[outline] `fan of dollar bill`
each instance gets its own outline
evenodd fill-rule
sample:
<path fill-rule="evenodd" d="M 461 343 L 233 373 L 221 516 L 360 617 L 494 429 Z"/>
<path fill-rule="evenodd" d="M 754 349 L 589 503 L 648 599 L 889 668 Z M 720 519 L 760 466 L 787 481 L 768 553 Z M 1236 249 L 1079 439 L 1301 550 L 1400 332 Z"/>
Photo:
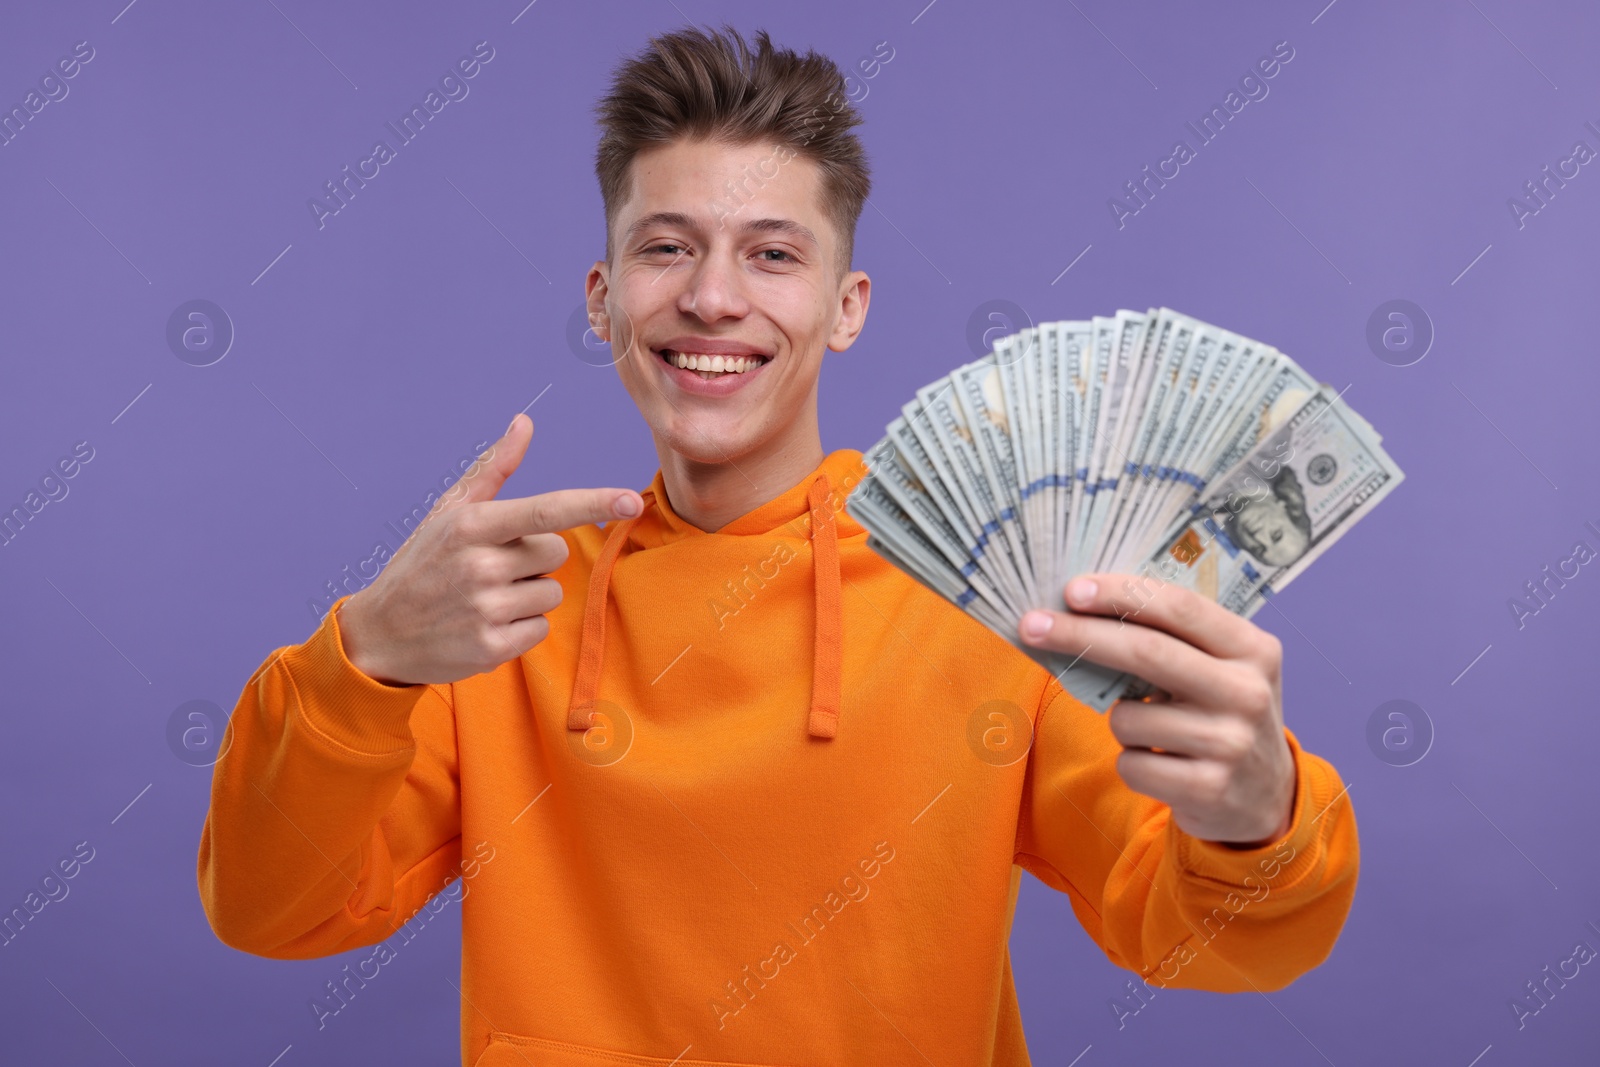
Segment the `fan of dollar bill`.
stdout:
<path fill-rule="evenodd" d="M 1164 308 L 1031 326 L 995 341 L 988 355 L 919 390 L 864 459 L 869 471 L 844 503 L 877 553 L 1008 640 L 1051 672 L 1071 694 L 1097 710 L 1152 691 L 1142 678 L 1024 645 L 1017 636 L 1020 617 L 1032 607 L 1064 611 L 1064 583 L 1083 572 L 1125 572 L 1138 578 L 1126 592 L 1130 612 L 1167 582 L 1190 588 L 1248 619 L 1400 483 L 1405 476 L 1380 446 L 1381 436 L 1338 395 L 1274 347 Z"/>

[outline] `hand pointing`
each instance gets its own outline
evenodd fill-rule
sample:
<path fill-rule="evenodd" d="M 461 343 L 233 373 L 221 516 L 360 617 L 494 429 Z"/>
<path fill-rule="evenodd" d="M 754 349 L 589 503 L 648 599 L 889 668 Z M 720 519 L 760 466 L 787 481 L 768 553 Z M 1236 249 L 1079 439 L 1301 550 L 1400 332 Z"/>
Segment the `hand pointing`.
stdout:
<path fill-rule="evenodd" d="M 635 491 L 624 489 L 569 489 L 498 501 L 495 496 L 523 459 L 532 436 L 532 422 L 518 413 L 507 430 L 433 509 L 374 582 L 343 603 L 338 621 L 347 659 L 366 675 L 385 685 L 446 684 L 483 672 L 522 655 L 549 634 L 547 614 L 563 601 L 563 589 L 549 574 L 564 564 L 569 552 L 559 530 L 640 514 L 644 503 Z"/>

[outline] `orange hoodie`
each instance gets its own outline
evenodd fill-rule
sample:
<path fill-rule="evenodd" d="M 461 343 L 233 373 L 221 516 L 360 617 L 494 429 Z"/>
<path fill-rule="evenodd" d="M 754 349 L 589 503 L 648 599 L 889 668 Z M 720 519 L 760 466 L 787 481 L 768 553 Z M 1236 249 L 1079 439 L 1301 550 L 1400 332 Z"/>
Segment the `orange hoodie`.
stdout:
<path fill-rule="evenodd" d="M 545 640 L 519 659 L 450 685 L 383 686 L 353 667 L 339 643 L 339 599 L 306 643 L 276 650 L 247 682 L 232 716 L 231 745 L 217 764 L 197 861 L 200 894 L 212 928 L 225 944 L 266 957 L 300 960 L 369 947 L 310 1003 L 320 1026 L 354 999 L 408 939 L 424 902 L 459 898 L 463 928 L 461 1047 L 463 1065 L 519 1065 L 1028 1064 L 1007 947 L 1021 869 L 1068 895 L 1076 916 L 1110 959 L 1156 987 L 1278 990 L 1328 956 L 1350 907 L 1359 867 L 1355 817 L 1336 770 L 1287 735 L 1299 773 L 1292 825 L 1282 841 L 1245 851 L 1195 839 L 1171 824 L 1167 806 L 1129 790 L 1114 770 L 1120 748 L 1105 723 L 1014 647 L 877 556 L 841 502 L 865 471 L 859 451 L 837 450 L 801 483 L 711 534 L 674 515 L 658 471 L 640 517 L 566 532 L 571 556 L 555 574 L 567 593 Z"/>

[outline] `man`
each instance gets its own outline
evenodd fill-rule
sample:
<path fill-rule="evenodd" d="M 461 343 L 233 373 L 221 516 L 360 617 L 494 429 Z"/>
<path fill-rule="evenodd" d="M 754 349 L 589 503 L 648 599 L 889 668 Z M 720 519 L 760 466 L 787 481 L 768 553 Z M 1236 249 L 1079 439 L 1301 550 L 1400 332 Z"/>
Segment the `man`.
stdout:
<path fill-rule="evenodd" d="M 207 916 L 223 942 L 260 955 L 295 960 L 374 946 L 311 1003 L 323 1023 L 394 957 L 408 919 L 446 885 L 459 890 L 463 928 L 461 1047 L 463 1064 L 1027 1064 L 1006 944 L 1022 868 L 1061 892 L 1108 957 L 1152 986 L 1277 990 L 1328 956 L 1350 906 L 1358 870 L 1355 820 L 1337 773 L 1282 726 L 1279 642 L 1250 623 L 1175 587 L 1151 589 L 1136 611 L 1114 599 L 1124 575 L 1080 575 L 1065 613 L 1029 613 L 1028 641 L 1140 673 L 1164 698 L 1093 713 L 1009 644 L 878 557 L 840 504 L 865 471 L 859 451 L 821 449 L 815 393 L 824 351 L 844 352 L 864 327 L 871 281 L 850 266 L 853 230 L 870 182 L 835 65 L 728 34 L 686 31 L 661 37 L 622 67 L 601 107 L 600 175 L 608 248 L 587 275 L 588 309 L 654 438 L 661 466 L 647 490 L 563 490 L 523 499 L 493 499 L 528 451 L 533 427 L 520 415 L 368 589 L 338 601 L 306 643 L 278 650 L 250 678 L 233 714 L 231 747 L 217 765 L 197 870 Z"/>
<path fill-rule="evenodd" d="M 1248 552 L 1263 565 L 1274 568 L 1285 567 L 1303 555 L 1312 542 L 1312 526 L 1306 507 L 1304 491 L 1293 469 L 1284 464 L 1269 482 L 1270 493 L 1247 503 L 1237 512 L 1230 512 L 1224 523 L 1225 531 L 1234 544 Z"/>

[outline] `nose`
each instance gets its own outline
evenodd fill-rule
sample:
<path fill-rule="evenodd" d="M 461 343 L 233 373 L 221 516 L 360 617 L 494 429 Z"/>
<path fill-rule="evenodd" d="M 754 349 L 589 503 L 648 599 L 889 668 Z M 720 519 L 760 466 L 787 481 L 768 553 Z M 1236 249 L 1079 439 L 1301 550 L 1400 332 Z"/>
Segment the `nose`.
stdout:
<path fill-rule="evenodd" d="M 708 254 L 697 261 L 678 300 L 679 311 L 709 323 L 725 318 L 742 318 L 748 311 L 748 302 L 743 290 L 743 281 L 737 265 L 725 254 Z"/>

